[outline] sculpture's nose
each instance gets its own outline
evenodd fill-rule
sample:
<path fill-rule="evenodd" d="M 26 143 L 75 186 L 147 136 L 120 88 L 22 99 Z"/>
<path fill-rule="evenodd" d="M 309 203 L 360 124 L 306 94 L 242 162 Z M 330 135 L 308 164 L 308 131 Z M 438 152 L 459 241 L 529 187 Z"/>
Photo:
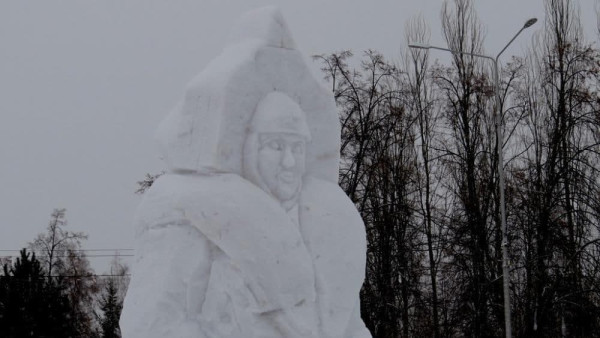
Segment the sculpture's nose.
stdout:
<path fill-rule="evenodd" d="M 282 157 L 281 162 L 282 167 L 287 169 L 291 168 L 295 166 L 296 162 L 294 155 L 293 155 L 291 147 L 287 146 L 286 146 L 283 153 Z"/>

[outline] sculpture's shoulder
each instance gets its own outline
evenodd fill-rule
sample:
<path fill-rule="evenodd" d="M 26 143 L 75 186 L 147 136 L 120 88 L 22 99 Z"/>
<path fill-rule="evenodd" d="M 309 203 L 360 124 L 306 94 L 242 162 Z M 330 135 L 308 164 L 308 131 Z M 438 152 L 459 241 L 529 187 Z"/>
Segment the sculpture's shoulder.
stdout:
<path fill-rule="evenodd" d="M 321 322 L 327 337 L 344 337 L 349 321 L 358 319 L 352 317 L 365 274 L 365 267 L 366 237 L 364 224 L 355 206 L 340 187 L 334 183 L 314 178 L 306 179 L 304 184 L 299 208 L 301 228 L 305 242 L 311 253 L 316 272 L 319 277 L 318 286 L 319 305 L 321 309 Z"/>
<path fill-rule="evenodd" d="M 157 228 L 174 225 L 189 225 L 191 213 L 203 212 L 203 208 L 210 209 L 210 212 L 226 212 L 230 209 L 235 210 L 236 200 L 241 200 L 248 195 L 256 194 L 256 188 L 239 176 L 234 174 L 208 174 L 204 175 L 192 174 L 173 174 L 169 173 L 159 177 L 145 194 L 136 212 L 135 222 L 136 232 L 138 236 L 145 231 L 152 228 Z"/>
<path fill-rule="evenodd" d="M 301 207 L 305 212 L 309 212 L 313 214 L 320 214 L 339 219 L 336 223 L 344 224 L 360 236 L 364 236 L 364 224 L 361 217 L 354 204 L 340 187 L 336 184 L 328 181 L 313 177 L 307 177 L 304 182 L 301 200 Z"/>

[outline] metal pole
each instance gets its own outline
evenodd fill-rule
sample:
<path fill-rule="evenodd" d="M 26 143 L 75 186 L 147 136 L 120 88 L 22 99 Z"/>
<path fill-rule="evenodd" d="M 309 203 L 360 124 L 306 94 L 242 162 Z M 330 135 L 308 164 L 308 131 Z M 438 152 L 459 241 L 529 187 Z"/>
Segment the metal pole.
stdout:
<path fill-rule="evenodd" d="M 499 73 L 498 57 L 494 60 L 494 69 L 496 100 L 495 119 L 497 144 L 499 191 L 500 213 L 502 240 L 502 261 L 503 283 L 504 312 L 505 320 L 505 332 L 507 338 L 512 338 L 512 332 L 511 310 L 510 289 L 510 273 L 509 268 L 508 245 L 505 204 L 505 188 L 503 162 L 503 145 L 502 118 L 501 99 Z"/>
<path fill-rule="evenodd" d="M 501 231 L 502 235 L 502 263 L 503 285 L 504 310 L 505 324 L 505 332 L 506 338 L 512 338 L 511 302 L 510 297 L 510 276 L 508 250 L 508 239 L 506 219 L 505 200 L 505 182 L 503 162 L 503 143 L 502 120 L 501 94 L 500 83 L 500 74 L 498 61 L 500 56 L 517 37 L 523 30 L 533 25 L 537 20 L 535 17 L 527 21 L 524 25 L 503 48 L 494 59 L 487 55 L 452 50 L 447 48 L 432 46 L 421 43 L 408 44 L 410 48 L 427 49 L 434 49 L 484 58 L 491 60 L 494 66 L 494 73 L 496 104 L 494 109 L 495 115 L 495 122 L 497 142 L 497 148 L 498 166 L 497 168 L 498 176 Z"/>
<path fill-rule="evenodd" d="M 531 18 L 524 25 L 513 37 L 497 55 L 494 60 L 494 64 L 496 103 L 495 116 L 497 144 L 498 167 L 500 214 L 502 238 L 502 261 L 503 283 L 504 312 L 505 320 L 505 330 L 506 338 L 512 338 L 511 300 L 510 297 L 510 277 L 508 247 L 508 232 L 506 220 L 505 199 L 505 177 L 503 163 L 503 142 L 502 119 L 502 112 L 499 67 L 498 61 L 500 56 L 517 37 L 525 29 L 531 26 L 537 22 L 537 18 Z"/>
<path fill-rule="evenodd" d="M 509 287 L 510 279 L 509 275 L 508 242 L 505 206 L 505 199 L 504 192 L 505 188 L 503 162 L 503 136 L 501 123 L 502 119 L 501 95 L 499 73 L 498 59 L 500 55 L 521 32 L 522 28 L 510 41 L 495 58 L 486 55 L 453 50 L 446 48 L 421 44 L 413 44 L 408 46 L 412 48 L 434 49 L 484 58 L 493 61 L 493 68 L 495 87 L 495 98 L 496 102 L 494 112 L 495 127 L 496 131 L 498 164 L 497 169 L 499 184 L 499 192 L 500 214 L 502 242 L 501 241 L 502 251 L 502 268 L 505 327 L 505 334 L 506 338 L 512 338 L 511 304 L 510 297 L 510 289 Z"/>

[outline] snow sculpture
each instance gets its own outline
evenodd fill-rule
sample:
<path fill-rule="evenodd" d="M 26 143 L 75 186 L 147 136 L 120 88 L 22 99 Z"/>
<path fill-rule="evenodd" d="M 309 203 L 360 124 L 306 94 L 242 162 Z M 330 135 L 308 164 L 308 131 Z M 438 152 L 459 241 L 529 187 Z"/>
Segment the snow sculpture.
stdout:
<path fill-rule="evenodd" d="M 340 133 L 337 111 L 331 94 L 312 77 L 293 41 L 279 11 L 269 7 L 246 14 L 233 32 L 231 45 L 190 84 L 182 101 L 160 126 L 158 135 L 169 171 L 154 183 L 138 209 L 136 220 L 136 260 L 121 319 L 123 338 L 274 338 L 278 337 L 343 338 L 372 337 L 361 320 L 358 294 L 364 278 L 366 246 L 363 222 L 354 206 L 337 185 Z"/>

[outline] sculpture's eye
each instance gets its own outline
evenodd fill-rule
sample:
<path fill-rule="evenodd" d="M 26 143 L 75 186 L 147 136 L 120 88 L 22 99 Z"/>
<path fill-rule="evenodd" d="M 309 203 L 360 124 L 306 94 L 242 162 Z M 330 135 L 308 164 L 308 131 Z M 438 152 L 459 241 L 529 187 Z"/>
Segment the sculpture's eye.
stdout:
<path fill-rule="evenodd" d="M 269 149 L 274 150 L 280 151 L 283 150 L 283 143 L 280 141 L 282 140 L 275 139 L 273 140 L 268 141 L 266 145 Z"/>
<path fill-rule="evenodd" d="M 293 144 L 292 151 L 293 153 L 298 154 L 303 154 L 304 152 L 304 143 L 302 142 L 296 142 Z"/>

